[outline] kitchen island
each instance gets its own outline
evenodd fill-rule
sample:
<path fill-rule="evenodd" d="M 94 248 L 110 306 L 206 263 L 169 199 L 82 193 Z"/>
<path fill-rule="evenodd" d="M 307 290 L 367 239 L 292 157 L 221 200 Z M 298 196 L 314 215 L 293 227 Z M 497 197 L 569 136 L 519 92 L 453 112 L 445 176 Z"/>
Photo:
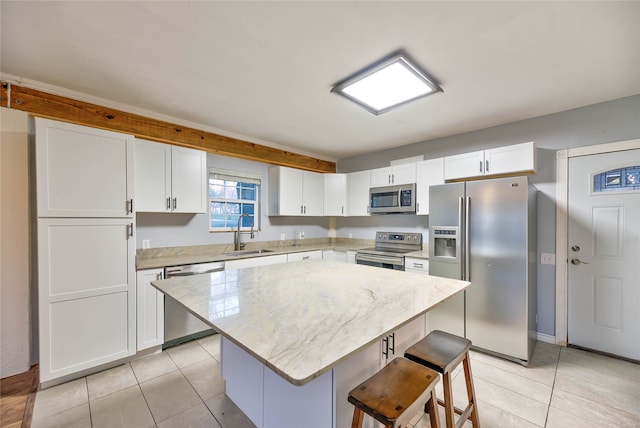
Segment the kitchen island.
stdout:
<path fill-rule="evenodd" d="M 226 393 L 258 427 L 294 427 L 298 426 L 339 427 L 348 425 L 352 408 L 345 398 L 348 391 L 380 368 L 384 361 L 381 355 L 381 341 L 391 334 L 412 325 L 422 332 L 411 340 L 416 341 L 426 334 L 424 316 L 431 308 L 468 287 L 468 282 L 332 261 L 303 261 L 155 281 L 151 284 L 178 302 L 222 334 L 222 374 L 226 382 Z M 386 350 L 401 355 L 402 347 L 394 337 L 393 344 L 386 340 Z"/>

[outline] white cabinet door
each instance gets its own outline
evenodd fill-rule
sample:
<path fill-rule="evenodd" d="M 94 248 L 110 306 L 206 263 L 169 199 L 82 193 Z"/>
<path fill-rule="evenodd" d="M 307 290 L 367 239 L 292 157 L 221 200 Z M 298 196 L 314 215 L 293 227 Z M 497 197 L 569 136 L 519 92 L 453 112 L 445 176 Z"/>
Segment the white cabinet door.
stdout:
<path fill-rule="evenodd" d="M 536 166 L 535 159 L 536 161 L 534 141 L 525 143 L 492 149 L 485 150 L 485 175 L 493 175 L 517 172 L 535 172 Z"/>
<path fill-rule="evenodd" d="M 420 258 L 410 257 L 405 257 L 405 271 L 419 273 L 428 275 L 429 269 L 429 260 Z"/>
<path fill-rule="evenodd" d="M 136 275 L 136 288 L 137 312 L 136 316 L 137 324 L 137 350 L 139 351 L 164 344 L 164 294 L 160 292 L 150 284 L 153 281 L 163 279 L 163 269 L 150 269 L 138 271 Z"/>
<path fill-rule="evenodd" d="M 369 215 L 369 190 L 371 186 L 371 172 L 367 170 L 365 171 L 355 172 L 347 174 L 347 198 L 348 196 L 347 211 L 349 216 L 364 216 Z"/>
<path fill-rule="evenodd" d="M 304 216 L 323 216 L 324 190 L 324 181 L 323 174 L 316 173 L 285 167 L 271 167 L 269 170 L 269 215 Z"/>
<path fill-rule="evenodd" d="M 445 157 L 444 174 L 445 180 L 457 179 L 484 175 L 484 151 L 478 151 L 452 156 Z"/>
<path fill-rule="evenodd" d="M 171 171 L 172 183 L 172 211 L 180 213 L 207 213 L 207 193 L 208 185 L 206 163 L 206 153 L 203 151 L 174 146 L 172 148 L 172 167 Z"/>
<path fill-rule="evenodd" d="M 136 139 L 135 142 L 135 201 L 136 203 L 135 210 L 139 212 L 167 212 L 171 211 L 171 157 L 172 153 L 170 145 Z"/>
<path fill-rule="evenodd" d="M 415 163 L 407 163 L 405 164 L 400 164 L 389 167 L 378 168 L 370 170 L 371 176 L 371 187 L 385 186 L 394 185 L 416 183 L 416 167 Z"/>
<path fill-rule="evenodd" d="M 429 186 L 433 185 L 444 184 L 444 158 L 437 158 L 418 162 L 416 165 L 416 215 L 429 215 Z"/>
<path fill-rule="evenodd" d="M 392 165 L 391 170 L 391 184 L 395 185 L 416 183 L 416 163 L 407 163 L 405 164 Z"/>
<path fill-rule="evenodd" d="M 136 211 L 145 212 L 164 212 L 203 213 L 207 212 L 207 193 L 208 185 L 206 163 L 206 153 L 202 151 L 136 139 L 135 144 L 136 162 Z"/>
<path fill-rule="evenodd" d="M 308 260 L 323 260 L 323 255 L 322 250 L 313 250 L 315 251 L 310 251 L 291 253 L 287 254 L 287 261 L 290 262 Z"/>
<path fill-rule="evenodd" d="M 324 176 L 325 174 L 303 171 L 303 182 L 302 199 L 304 208 L 303 211 L 304 215 L 311 216 L 323 216 L 324 211 L 323 207 L 324 201 Z"/>
<path fill-rule="evenodd" d="M 322 256 L 323 260 L 327 260 L 338 261 L 347 262 L 348 256 L 347 257 L 348 252 L 343 250 L 323 250 L 322 252 Z"/>
<path fill-rule="evenodd" d="M 225 270 L 230 270 L 251 267 L 269 265 L 279 263 L 287 263 L 287 256 L 285 253 L 276 255 L 257 257 L 242 259 L 225 261 Z"/>
<path fill-rule="evenodd" d="M 347 174 L 323 174 L 324 182 L 324 202 L 323 207 L 325 216 L 342 216 L 346 215 L 347 189 Z"/>
<path fill-rule="evenodd" d="M 134 138 L 130 135 L 44 119 L 36 118 L 36 149 L 37 213 L 39 217 L 133 217 L 132 201 L 134 190 L 133 181 Z"/>
<path fill-rule="evenodd" d="M 269 172 L 268 192 L 269 196 L 269 215 L 279 215 L 298 216 L 303 214 L 303 204 L 302 200 L 303 182 L 303 171 L 291 168 L 281 167 L 270 167 Z"/>
<path fill-rule="evenodd" d="M 136 341 L 135 240 L 132 235 L 133 227 L 132 219 L 121 218 L 111 219 L 76 218 L 44 218 L 38 220 L 38 275 L 40 378 L 42 383 L 120 359 L 136 353 Z"/>
<path fill-rule="evenodd" d="M 392 184 L 392 180 L 391 178 L 392 172 L 391 167 L 384 167 L 370 170 L 370 186 L 373 187 L 387 186 Z"/>

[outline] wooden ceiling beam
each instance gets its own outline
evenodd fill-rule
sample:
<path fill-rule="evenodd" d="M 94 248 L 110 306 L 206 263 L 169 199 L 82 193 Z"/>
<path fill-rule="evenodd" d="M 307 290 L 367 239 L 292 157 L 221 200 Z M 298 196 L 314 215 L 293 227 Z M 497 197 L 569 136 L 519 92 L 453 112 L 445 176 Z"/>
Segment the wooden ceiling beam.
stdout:
<path fill-rule="evenodd" d="M 139 138 L 203 150 L 211 153 L 318 172 L 331 173 L 337 171 L 335 163 L 262 145 L 166 122 L 56 95 L 13 84 L 8 92 L 4 82 L 0 94 L 2 105 L 6 107 L 7 91 L 10 98 L 8 104 L 9 108 L 25 111 L 33 115 L 83 125 L 131 134 Z"/>

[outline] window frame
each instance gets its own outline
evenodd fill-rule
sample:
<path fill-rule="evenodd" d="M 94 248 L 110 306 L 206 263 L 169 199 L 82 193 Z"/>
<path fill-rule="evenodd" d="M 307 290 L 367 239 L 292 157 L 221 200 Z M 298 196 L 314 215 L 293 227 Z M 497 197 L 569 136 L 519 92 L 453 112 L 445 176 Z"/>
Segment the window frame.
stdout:
<path fill-rule="evenodd" d="M 262 206 L 261 202 L 262 196 L 262 177 L 258 174 L 247 172 L 226 170 L 219 168 L 209 168 L 207 181 L 208 187 L 207 195 L 208 199 L 208 227 L 210 233 L 225 232 L 235 231 L 237 228 L 237 223 L 227 223 L 227 227 L 218 227 L 216 228 L 212 226 L 213 221 L 212 204 L 217 201 L 222 202 L 253 205 L 253 231 L 260 231 L 261 227 L 261 216 Z M 255 200 L 247 199 L 215 198 L 211 194 L 212 179 L 215 179 L 255 185 Z M 240 231 L 250 231 L 252 226 L 241 226 Z"/>

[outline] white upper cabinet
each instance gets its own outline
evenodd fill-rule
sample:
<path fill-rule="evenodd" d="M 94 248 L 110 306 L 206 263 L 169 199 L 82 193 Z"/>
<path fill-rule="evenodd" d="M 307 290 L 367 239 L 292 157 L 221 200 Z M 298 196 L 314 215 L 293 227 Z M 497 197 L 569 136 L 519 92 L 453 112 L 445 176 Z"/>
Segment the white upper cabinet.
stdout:
<path fill-rule="evenodd" d="M 485 150 L 485 175 L 507 174 L 517 172 L 527 172 L 534 173 L 536 169 L 536 165 L 535 146 L 533 141 L 525 143 L 492 149 Z"/>
<path fill-rule="evenodd" d="M 369 170 L 355 172 L 346 174 L 347 176 L 347 212 L 349 216 L 364 216 L 369 215 L 369 190 L 371 186 L 371 174 Z"/>
<path fill-rule="evenodd" d="M 44 119 L 36 118 L 36 154 L 37 208 L 39 217 L 133 217 L 134 171 L 134 137 L 130 135 Z"/>
<path fill-rule="evenodd" d="M 207 213 L 207 182 L 206 153 L 202 151 L 137 139 L 135 143 L 136 183 L 136 211 L 149 212 Z"/>
<path fill-rule="evenodd" d="M 453 156 L 445 157 L 445 180 L 460 178 L 472 177 L 484 175 L 484 151 L 477 151 Z"/>
<path fill-rule="evenodd" d="M 269 170 L 269 181 L 268 185 L 269 201 L 269 215 L 275 216 L 279 215 L 296 216 L 323 216 L 324 188 L 324 181 L 323 174 L 316 173 L 285 167 L 271 167 Z"/>
<path fill-rule="evenodd" d="M 347 214 L 346 204 L 347 204 L 347 174 L 323 174 L 324 182 L 324 216 L 343 216 Z"/>
<path fill-rule="evenodd" d="M 482 176 L 488 176 L 521 173 L 531 173 L 535 172 L 536 166 L 535 146 L 533 141 L 525 143 L 480 151 L 445 157 L 445 180 L 451 180 Z"/>
<path fill-rule="evenodd" d="M 374 169 L 370 171 L 371 173 L 371 187 L 376 187 L 401 184 L 408 184 L 416 182 L 416 163 L 407 163 L 405 164 L 399 164 L 388 167 Z"/>
<path fill-rule="evenodd" d="M 416 215 L 429 215 L 429 186 L 433 185 L 444 184 L 444 157 L 417 162 L 416 165 Z"/>

